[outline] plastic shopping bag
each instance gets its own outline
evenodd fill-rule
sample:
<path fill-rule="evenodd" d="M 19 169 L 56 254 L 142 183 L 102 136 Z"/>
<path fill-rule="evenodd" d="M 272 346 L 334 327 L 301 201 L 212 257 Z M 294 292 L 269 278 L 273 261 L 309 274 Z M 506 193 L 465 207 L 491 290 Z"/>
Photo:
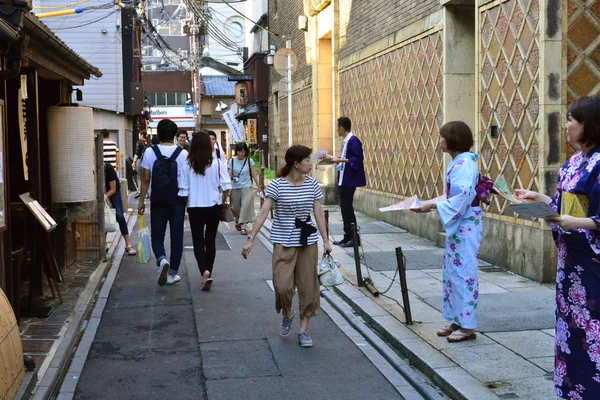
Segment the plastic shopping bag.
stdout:
<path fill-rule="evenodd" d="M 144 227 L 143 223 L 144 219 L 143 214 L 139 218 L 138 236 L 137 251 L 137 263 L 145 264 L 149 262 L 151 258 L 151 247 L 150 234 L 148 228 Z"/>
<path fill-rule="evenodd" d="M 317 269 L 317 273 L 319 277 L 320 284 L 325 287 L 329 287 L 336 286 L 341 284 L 345 281 L 339 270 L 338 262 L 336 262 L 330 254 L 326 254 L 321 260 L 318 264 Z"/>
<path fill-rule="evenodd" d="M 104 210 L 104 232 L 107 233 L 118 231 L 119 227 L 116 217 L 116 209 L 112 208 L 110 202 L 105 195 Z"/>

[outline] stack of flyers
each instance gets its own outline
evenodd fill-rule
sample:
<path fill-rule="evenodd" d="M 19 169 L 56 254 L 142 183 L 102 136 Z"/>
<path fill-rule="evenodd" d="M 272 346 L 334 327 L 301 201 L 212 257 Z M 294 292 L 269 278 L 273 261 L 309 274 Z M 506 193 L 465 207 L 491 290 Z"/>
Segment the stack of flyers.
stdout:
<path fill-rule="evenodd" d="M 323 149 L 319 149 L 311 156 L 310 161 L 313 162 L 323 159 L 324 157 L 328 155 L 328 151 Z"/>
<path fill-rule="evenodd" d="M 506 180 L 503 175 L 499 175 L 494 182 L 494 187 L 499 195 L 503 197 L 513 204 L 519 204 L 524 202 L 519 199 L 510 184 Z"/>
<path fill-rule="evenodd" d="M 511 204 L 507 205 L 509 209 L 520 216 L 539 218 L 544 218 L 550 216 L 557 216 L 559 215 L 555 210 L 551 208 L 549 204 L 545 202 L 523 200 L 519 199 L 510 184 L 506 180 L 503 175 L 499 175 L 494 182 L 494 187 L 501 196 L 508 200 Z"/>

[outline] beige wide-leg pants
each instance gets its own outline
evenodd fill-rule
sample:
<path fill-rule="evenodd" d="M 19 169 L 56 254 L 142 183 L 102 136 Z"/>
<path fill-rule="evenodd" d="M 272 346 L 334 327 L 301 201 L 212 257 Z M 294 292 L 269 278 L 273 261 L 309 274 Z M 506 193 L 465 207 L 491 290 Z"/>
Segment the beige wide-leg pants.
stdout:
<path fill-rule="evenodd" d="M 273 281 L 276 297 L 276 310 L 278 313 L 282 310 L 291 310 L 292 306 L 292 301 L 297 287 L 298 288 L 300 317 L 309 318 L 320 314 L 320 286 L 317 273 L 318 251 L 318 246 L 315 244 L 305 247 L 284 247 L 279 244 L 274 244 L 272 264 L 273 268 Z"/>

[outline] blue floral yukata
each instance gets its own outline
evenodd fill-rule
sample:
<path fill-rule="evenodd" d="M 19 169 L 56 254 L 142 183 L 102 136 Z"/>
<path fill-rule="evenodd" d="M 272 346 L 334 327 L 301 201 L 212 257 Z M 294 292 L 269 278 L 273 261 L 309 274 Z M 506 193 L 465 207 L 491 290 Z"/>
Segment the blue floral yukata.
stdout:
<path fill-rule="evenodd" d="M 437 203 L 437 207 L 440 218 L 446 232 L 446 239 L 443 268 L 443 315 L 445 319 L 466 329 L 474 329 L 477 325 L 477 311 L 479 290 L 478 281 L 478 270 L 479 250 L 482 239 L 482 219 L 483 213 L 479 205 L 476 190 L 479 179 L 479 174 L 477 164 L 478 157 L 475 153 L 465 152 L 456 156 L 449 166 L 446 178 L 447 185 L 446 200 Z"/>
<path fill-rule="evenodd" d="M 558 249 L 558 259 L 556 283 L 556 309 L 555 366 L 554 381 L 557 396 L 567 399 L 600 399 L 600 303 L 600 231 L 580 229 L 565 231 L 553 224 L 553 233 Z M 600 147 L 596 147 L 585 156 L 580 152 L 572 156 L 559 171 L 557 192 L 550 205 L 558 212 L 561 208 L 562 195 L 566 192 L 586 196 L 589 204 L 587 215 L 600 227 Z"/>

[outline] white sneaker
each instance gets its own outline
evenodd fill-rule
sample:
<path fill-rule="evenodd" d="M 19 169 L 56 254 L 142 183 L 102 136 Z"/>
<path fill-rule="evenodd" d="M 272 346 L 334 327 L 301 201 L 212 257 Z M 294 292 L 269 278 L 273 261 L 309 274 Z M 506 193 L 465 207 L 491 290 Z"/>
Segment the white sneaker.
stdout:
<path fill-rule="evenodd" d="M 171 285 L 180 281 L 180 276 L 178 275 L 172 275 L 170 273 L 167 277 L 166 285 Z"/>
<path fill-rule="evenodd" d="M 167 281 L 167 277 L 170 266 L 169 261 L 168 263 L 167 259 L 162 259 L 159 266 L 158 271 L 158 285 L 160 286 L 164 286 Z"/>

